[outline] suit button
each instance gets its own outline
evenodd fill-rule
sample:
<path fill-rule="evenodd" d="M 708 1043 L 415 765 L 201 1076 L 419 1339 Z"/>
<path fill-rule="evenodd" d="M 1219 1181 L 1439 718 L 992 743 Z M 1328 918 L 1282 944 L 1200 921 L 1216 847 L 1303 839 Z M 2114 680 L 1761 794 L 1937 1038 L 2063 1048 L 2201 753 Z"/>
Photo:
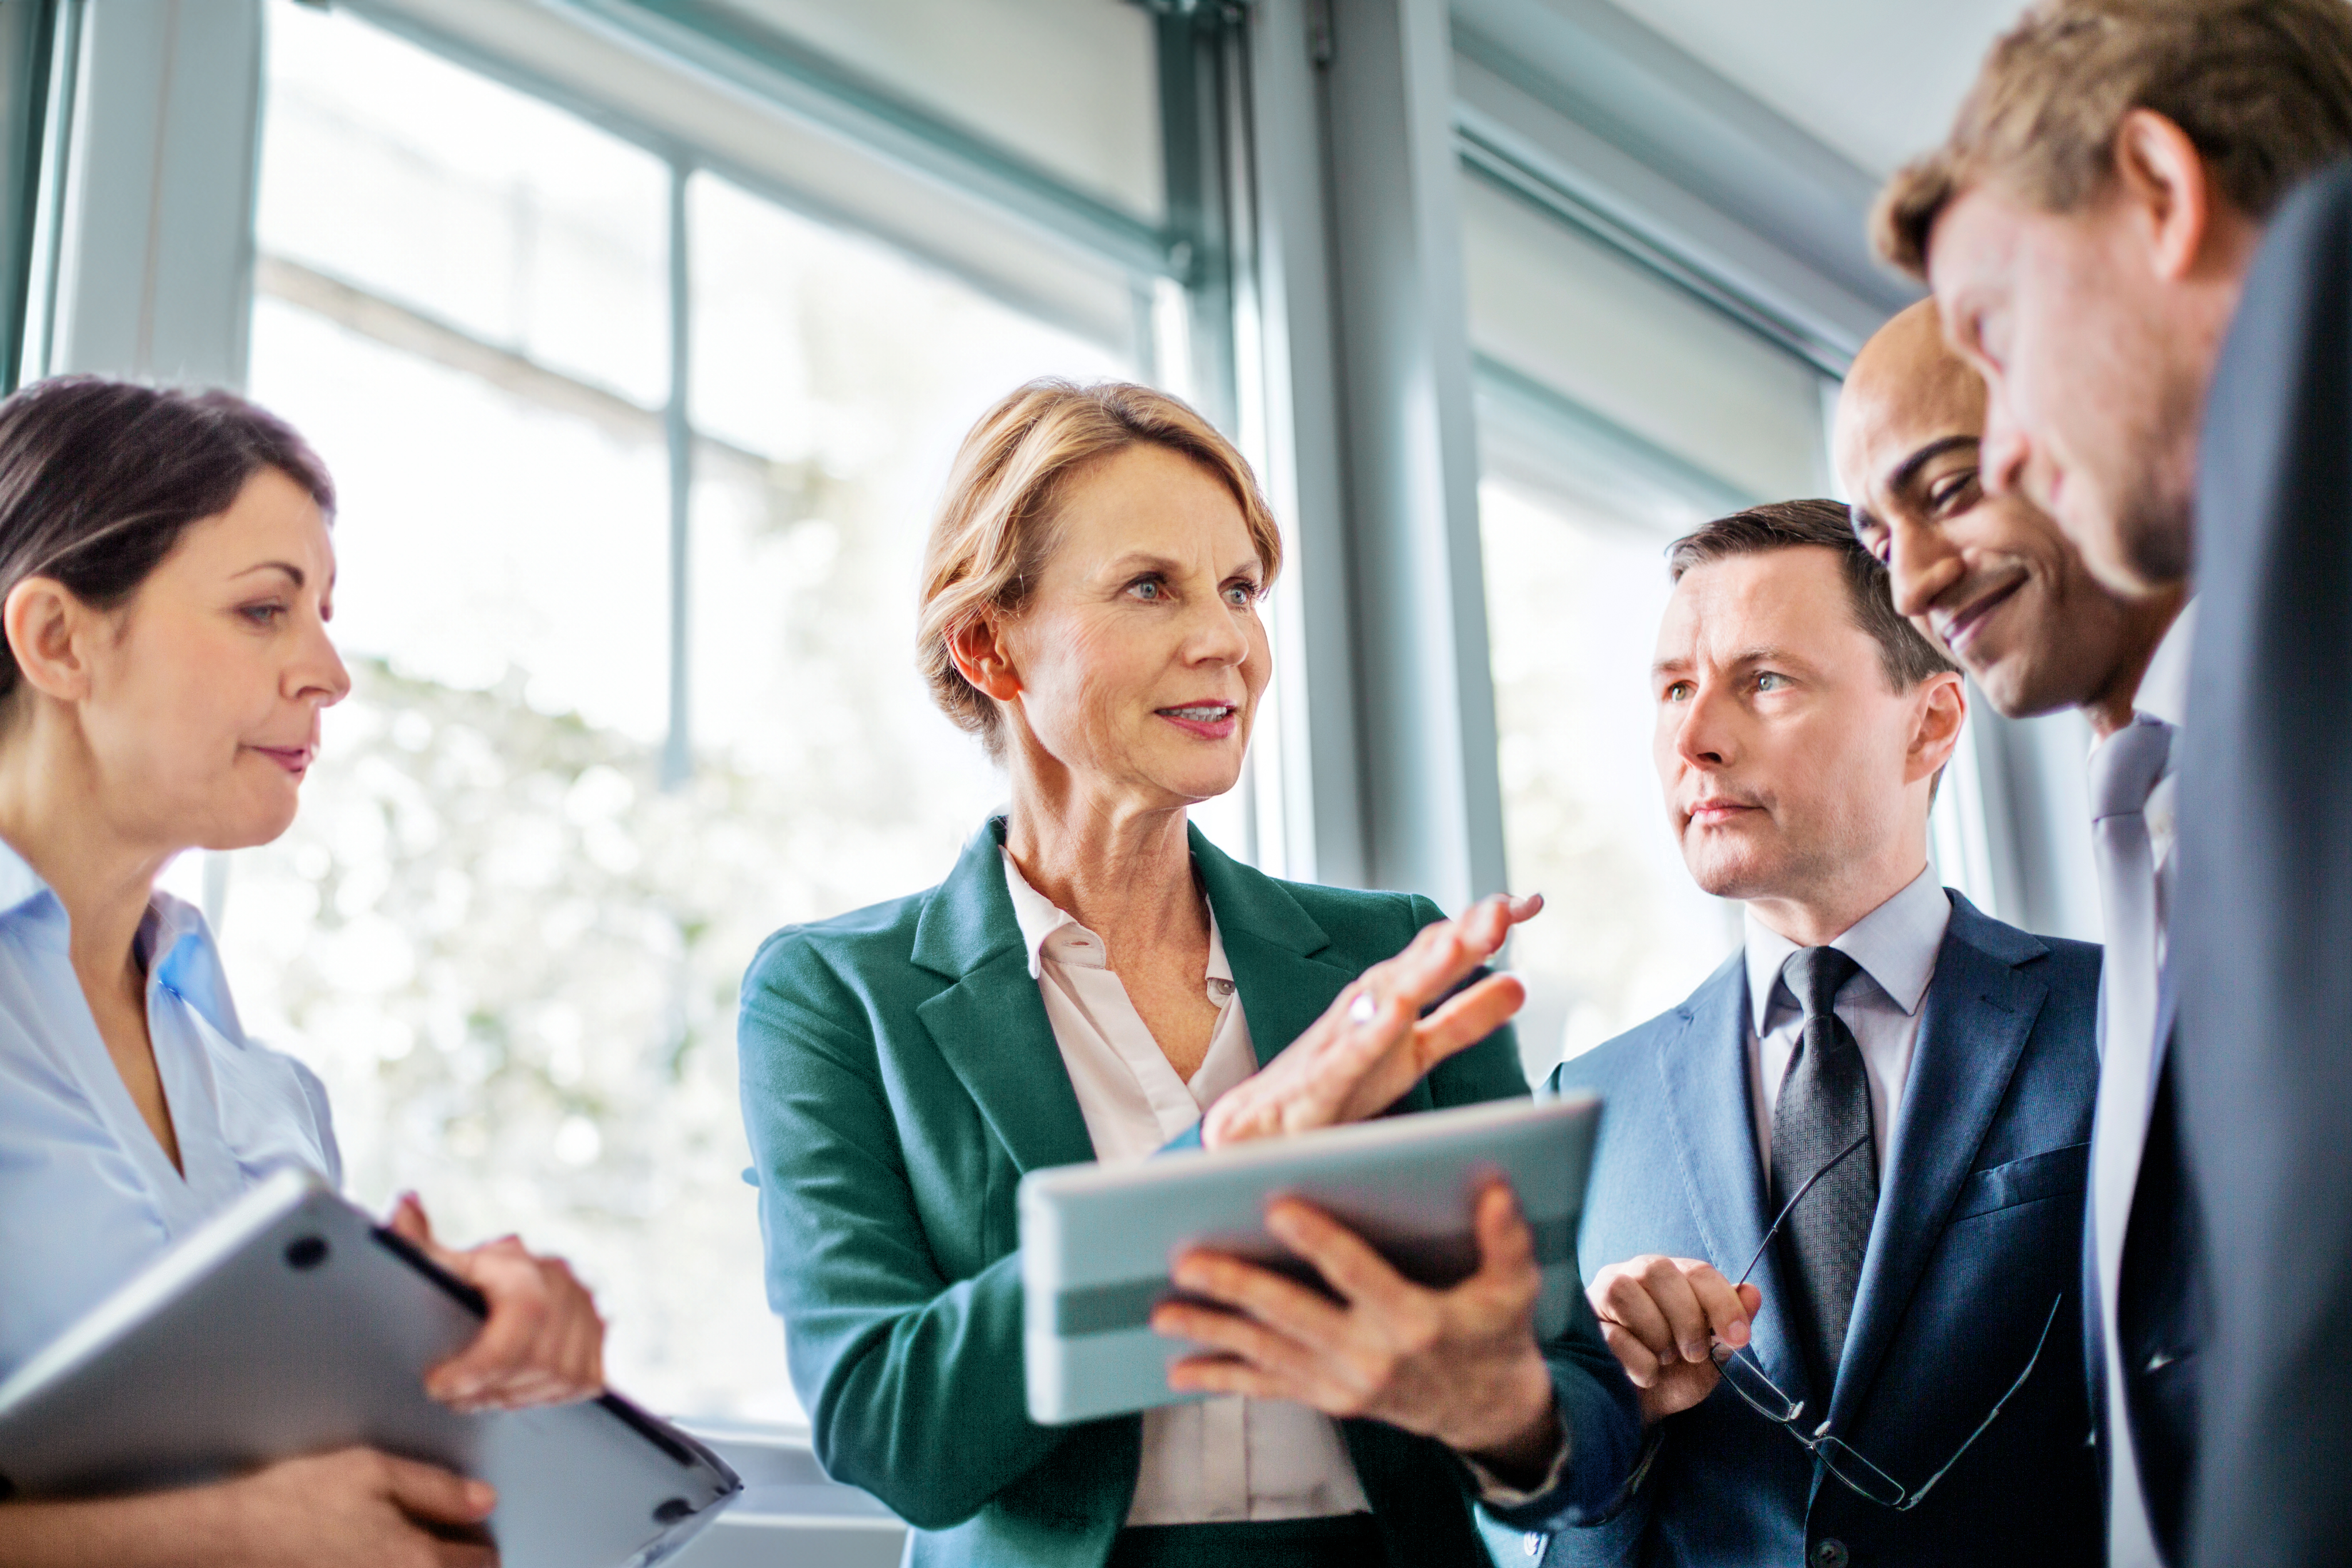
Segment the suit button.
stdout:
<path fill-rule="evenodd" d="M 1843 1542 L 1832 1538 L 1820 1541 L 1813 1547 L 1810 1554 L 1811 1568 L 1848 1568 L 1851 1554 Z"/>

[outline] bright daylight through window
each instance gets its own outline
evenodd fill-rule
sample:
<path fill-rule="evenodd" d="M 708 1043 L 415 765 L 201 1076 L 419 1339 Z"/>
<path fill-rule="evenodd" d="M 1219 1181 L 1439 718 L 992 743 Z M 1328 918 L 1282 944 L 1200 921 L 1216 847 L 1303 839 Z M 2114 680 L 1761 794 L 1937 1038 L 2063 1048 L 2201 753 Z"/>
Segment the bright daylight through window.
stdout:
<path fill-rule="evenodd" d="M 1664 555 L 1668 541 L 1713 516 L 1764 497 L 1829 492 L 1822 376 L 1817 371 L 1522 199 L 1473 175 L 1461 185 L 1465 267 L 1476 368 L 1483 471 L 1480 503 L 1507 850 L 1513 888 L 1547 893 L 1550 906 L 1514 941 L 1513 962 L 1530 988 L 1519 1033 L 1530 1077 L 1681 1001 L 1739 941 L 1736 907 L 1697 891 L 1667 830 L 1652 751 L 1651 658 L 1669 586 Z"/>
<path fill-rule="evenodd" d="M 910 665 L 916 561 L 929 510 L 961 430 L 992 399 L 1029 376 L 1129 374 L 1125 347 L 1081 340 L 869 238 L 814 222 L 706 172 L 687 175 L 693 473 L 685 625 L 670 620 L 670 163 L 615 136 L 352 18 L 273 4 L 250 392 L 311 437 L 341 486 L 336 632 L 358 685 L 328 726 L 297 826 L 277 844 L 236 857 L 223 908 L 223 942 L 250 1029 L 314 1064 L 331 1084 L 353 1197 L 373 1206 L 415 1186 L 447 1232 L 467 1239 L 513 1228 L 574 1260 L 610 1317 L 614 1381 L 661 1411 L 758 1419 L 797 1419 L 764 1288 L 734 1079 L 735 987 L 758 942 L 775 927 L 914 891 L 937 880 L 1003 788 L 975 745 L 932 711 Z M 691 769 L 665 788 L 663 748 L 690 714 Z M 688 672 L 683 713 L 670 697 L 677 658 Z"/>

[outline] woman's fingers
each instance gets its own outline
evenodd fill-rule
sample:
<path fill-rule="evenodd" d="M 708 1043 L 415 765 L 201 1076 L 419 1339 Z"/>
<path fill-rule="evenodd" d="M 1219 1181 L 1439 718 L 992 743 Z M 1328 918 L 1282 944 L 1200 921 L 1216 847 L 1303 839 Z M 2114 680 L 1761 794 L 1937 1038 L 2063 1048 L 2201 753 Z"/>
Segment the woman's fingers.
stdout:
<path fill-rule="evenodd" d="M 1281 1399 L 1307 1404 L 1307 1390 L 1283 1376 L 1264 1370 L 1245 1361 L 1219 1356 L 1197 1356 L 1181 1359 L 1169 1368 L 1169 1385 L 1175 1392 L 1214 1396 L 1237 1395 L 1258 1399 Z"/>
<path fill-rule="evenodd" d="M 512 1237 L 453 1256 L 452 1270 L 481 1291 L 489 1302 L 489 1318 L 473 1344 L 427 1375 L 427 1392 L 460 1408 L 558 1403 L 591 1396 L 601 1388 L 603 1325 L 589 1294 L 561 1260 L 534 1258 Z"/>
<path fill-rule="evenodd" d="M 1509 901 L 1498 896 L 1480 901 L 1459 920 L 1435 923 L 1423 928 L 1399 955 L 1366 969 L 1359 980 L 1359 988 L 1405 1001 L 1415 1013 L 1433 1003 L 1499 950 L 1510 927 Z"/>
<path fill-rule="evenodd" d="M 494 1401 L 530 1361 L 548 1320 L 549 1306 L 543 1284 L 533 1270 L 517 1265 L 515 1239 L 508 1238 L 457 1255 L 451 1267 L 488 1299 L 490 1312 L 483 1329 L 462 1353 L 427 1373 L 427 1392 L 436 1398 L 465 1409 Z"/>
<path fill-rule="evenodd" d="M 1269 1232 L 1293 1252 L 1312 1265 L 1328 1286 L 1350 1304 L 1364 1303 L 1394 1311 L 1416 1288 L 1402 1277 L 1364 1240 L 1316 1207 L 1293 1198 L 1270 1205 L 1265 1220 Z M 1328 1306 L 1335 1322 L 1346 1314 Z"/>
<path fill-rule="evenodd" d="M 1277 1329 L 1247 1316 L 1190 1303 L 1171 1301 L 1155 1308 L 1150 1326 L 1164 1337 L 1187 1341 L 1221 1354 L 1207 1359 L 1235 1362 L 1295 1383 L 1312 1372 L 1313 1355 L 1303 1344 Z"/>
<path fill-rule="evenodd" d="M 488 1483 L 460 1476 L 439 1467 L 386 1454 L 376 1456 L 384 1494 L 397 1508 L 413 1518 L 443 1525 L 472 1525 L 486 1520 L 495 1508 L 498 1494 Z"/>
<path fill-rule="evenodd" d="M 1328 1338 L 1339 1332 L 1344 1312 L 1321 1294 L 1279 1274 L 1228 1256 L 1211 1252 L 1193 1252 L 1180 1259 L 1171 1277 L 1180 1290 L 1212 1301 L 1297 1338 L 1311 1341 Z"/>
<path fill-rule="evenodd" d="M 1490 976 L 1452 996 L 1447 995 L 1498 951 L 1512 926 L 1541 911 L 1540 895 L 1516 900 L 1499 895 L 1478 902 L 1459 921 L 1436 923 L 1422 929 L 1402 953 L 1367 969 L 1272 1064 L 1216 1101 L 1204 1117 L 1201 1133 L 1205 1148 L 1303 1131 L 1363 1118 L 1389 1106 L 1436 1064 L 1480 1040 L 1517 1013 L 1525 999 L 1524 987 L 1507 976 Z"/>
<path fill-rule="evenodd" d="M 1515 1017 L 1526 1002 L 1526 986 L 1514 976 L 1495 973 L 1458 993 L 1414 1026 L 1416 1055 L 1424 1064 L 1423 1071 L 1483 1040 Z"/>

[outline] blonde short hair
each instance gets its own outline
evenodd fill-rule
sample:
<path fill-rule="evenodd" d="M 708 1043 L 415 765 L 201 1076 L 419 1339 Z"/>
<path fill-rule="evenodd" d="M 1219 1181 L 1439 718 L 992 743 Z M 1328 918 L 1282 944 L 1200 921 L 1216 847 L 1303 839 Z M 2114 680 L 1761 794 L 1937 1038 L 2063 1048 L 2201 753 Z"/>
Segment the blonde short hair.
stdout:
<path fill-rule="evenodd" d="M 1873 242 L 1882 257 L 1924 279 L 1928 242 L 1937 218 L 1962 192 L 1984 183 L 2048 213 L 2075 212 L 2104 193 L 2112 177 L 2115 138 L 2130 110 L 2146 108 L 2172 120 L 2199 150 L 2221 194 L 2249 215 L 2264 218 L 2297 181 L 2352 151 L 2352 6 L 2344 0 L 2042 0 L 1993 46 L 1944 146 L 1899 171 L 1880 195 L 1871 220 Z"/>
<path fill-rule="evenodd" d="M 925 550 L 918 639 L 918 664 L 940 707 L 960 727 L 981 737 L 993 756 L 1002 752 L 1002 717 L 993 701 L 965 680 L 950 653 L 953 640 L 983 616 L 1016 614 L 1055 542 L 1057 504 L 1074 476 L 1097 461 L 1136 445 L 1154 444 L 1191 459 L 1233 493 L 1269 584 L 1283 559 L 1280 533 L 1246 461 L 1226 438 L 1184 402 L 1145 386 L 1114 382 L 1082 387 L 1059 379 L 1040 379 L 1017 388 L 983 414 L 967 435 L 959 452 Z"/>

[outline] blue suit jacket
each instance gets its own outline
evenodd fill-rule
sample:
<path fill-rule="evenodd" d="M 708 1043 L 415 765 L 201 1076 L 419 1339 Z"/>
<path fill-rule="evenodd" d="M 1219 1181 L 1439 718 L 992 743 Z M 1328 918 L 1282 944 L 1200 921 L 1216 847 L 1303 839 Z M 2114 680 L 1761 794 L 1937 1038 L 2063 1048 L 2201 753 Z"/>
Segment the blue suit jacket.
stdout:
<path fill-rule="evenodd" d="M 2055 1302 L 2065 1298 L 2030 1381 L 1917 1509 L 1901 1514 L 1864 1500 L 1822 1472 L 1805 1448 L 1722 1385 L 1698 1406 L 1659 1424 L 1654 1458 L 1613 1520 L 1559 1532 L 1528 1557 L 1562 1563 L 1721 1564 L 1840 1563 L 2096 1564 L 2104 1533 L 2078 1324 L 2083 1215 L 2096 1077 L 2097 947 L 2025 933 L 1986 917 L 1954 894 L 1953 913 L 1927 993 L 1842 1364 L 1826 1406 L 1832 1429 L 1906 1486 L 1917 1487 L 1949 1458 L 2024 1368 Z M 1607 1106 L 1579 1247 L 1584 1276 L 1643 1252 L 1704 1258 L 1734 1275 L 1757 1249 L 1771 1217 L 1755 1131 L 1746 1048 L 1748 982 L 1737 954 L 1681 1006 L 1554 1071 L 1552 1089 L 1596 1089 Z M 1824 1391 L 1811 1388 L 1775 1304 L 1783 1298 L 1775 1247 L 1750 1275 L 1764 1295 L 1753 1344 L 1769 1375 L 1820 1420 Z"/>

